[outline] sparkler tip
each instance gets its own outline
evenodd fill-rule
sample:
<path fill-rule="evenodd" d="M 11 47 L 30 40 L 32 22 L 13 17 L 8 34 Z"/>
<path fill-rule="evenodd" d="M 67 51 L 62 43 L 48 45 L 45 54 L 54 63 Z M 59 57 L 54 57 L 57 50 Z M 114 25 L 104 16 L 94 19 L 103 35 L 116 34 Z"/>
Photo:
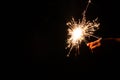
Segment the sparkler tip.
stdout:
<path fill-rule="evenodd" d="M 67 48 L 70 48 L 69 53 L 65 56 L 70 57 L 70 53 L 73 48 L 74 48 L 78 49 L 78 54 L 75 54 L 76 57 L 79 53 L 79 47 L 79 46 L 83 40 L 86 44 L 87 42 L 87 38 L 93 37 L 98 38 L 98 37 L 93 35 L 95 31 L 99 29 L 99 27 L 100 23 L 97 22 L 98 18 L 97 18 L 91 22 L 92 21 L 87 21 L 86 18 L 85 14 L 89 5 L 91 2 L 91 0 L 88 0 L 88 3 L 86 8 L 83 13 L 81 21 L 80 18 L 78 22 L 72 17 L 72 20 L 71 21 L 66 23 L 67 26 L 69 26 L 68 31 L 68 36 L 69 36 L 67 40 L 67 45 L 68 43 Z M 91 49 L 92 53 L 93 53 L 93 52 Z"/>

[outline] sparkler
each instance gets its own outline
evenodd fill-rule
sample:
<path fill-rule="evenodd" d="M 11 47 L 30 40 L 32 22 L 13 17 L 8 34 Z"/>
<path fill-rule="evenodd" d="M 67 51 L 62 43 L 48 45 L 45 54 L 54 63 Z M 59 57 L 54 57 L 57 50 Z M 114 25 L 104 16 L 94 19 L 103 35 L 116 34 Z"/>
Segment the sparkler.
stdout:
<path fill-rule="evenodd" d="M 87 39 L 86 41 L 87 36 L 89 39 L 91 36 L 97 38 L 97 39 L 100 37 L 94 36 L 94 32 L 99 29 L 99 25 L 101 24 L 97 21 L 99 19 L 97 18 L 92 21 L 90 21 L 88 20 L 87 22 L 86 17 L 85 15 L 88 7 L 91 2 L 91 0 L 89 0 L 85 10 L 83 12 L 82 16 L 82 20 L 79 19 L 79 21 L 75 21 L 75 20 L 73 17 L 71 21 L 67 22 L 67 26 L 69 26 L 68 31 L 68 36 L 69 36 L 67 40 L 67 44 L 68 44 L 66 48 L 69 48 L 69 53 L 68 51 L 67 57 L 69 57 L 70 53 L 73 48 L 76 48 L 79 54 L 79 50 L 80 44 L 84 41 L 87 45 Z"/>

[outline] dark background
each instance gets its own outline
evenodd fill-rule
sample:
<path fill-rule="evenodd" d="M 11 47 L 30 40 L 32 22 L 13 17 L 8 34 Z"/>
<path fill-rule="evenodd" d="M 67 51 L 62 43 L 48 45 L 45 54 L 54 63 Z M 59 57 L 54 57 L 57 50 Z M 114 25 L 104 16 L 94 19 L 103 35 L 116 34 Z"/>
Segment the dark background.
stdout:
<path fill-rule="evenodd" d="M 26 16 L 23 19 L 25 24 L 26 24 L 24 28 L 23 27 L 24 33 L 24 39 L 23 37 L 24 43 L 24 65 L 29 65 L 33 66 L 35 67 L 31 69 L 38 69 L 45 70 L 43 71 L 47 73 L 45 74 L 51 74 L 51 72 L 59 73 L 59 72 L 67 74 L 69 73 L 72 74 L 71 72 L 94 72 L 103 71 L 107 72 L 112 70 L 113 72 L 114 70 L 113 68 L 109 70 L 108 65 L 114 65 L 110 63 L 109 59 L 112 60 L 111 55 L 108 59 L 106 56 L 108 56 L 109 52 L 112 54 L 115 53 L 113 54 L 119 53 L 119 52 L 111 50 L 112 48 L 108 48 L 112 51 L 106 51 L 109 50 L 104 48 L 105 49 L 97 50 L 99 51 L 94 53 L 96 54 L 91 54 L 91 53 L 87 46 L 83 44 L 83 45 L 80 50 L 80 55 L 76 57 L 72 56 L 68 58 L 66 57 L 67 51 L 65 48 L 66 44 L 65 41 L 67 38 L 67 30 L 68 26 L 66 26 L 66 22 L 68 22 L 73 16 L 76 20 L 80 19 L 82 15 L 81 15 L 86 6 L 87 0 L 42 0 L 39 2 L 29 2 L 25 3 L 24 12 L 22 13 Z M 96 35 L 104 38 L 107 37 L 120 37 L 119 26 L 119 17 L 120 19 L 119 10 L 119 4 L 117 0 L 112 1 L 104 0 L 92 0 L 92 2 L 89 6 L 87 11 L 86 16 L 88 20 L 92 20 L 96 18 L 97 16 L 100 23 L 100 28 L 97 32 Z M 98 55 L 96 57 L 97 52 L 99 54 L 101 53 L 102 55 Z M 107 55 L 104 55 L 102 54 L 106 54 Z M 29 68 L 28 66 L 26 67 Z"/>

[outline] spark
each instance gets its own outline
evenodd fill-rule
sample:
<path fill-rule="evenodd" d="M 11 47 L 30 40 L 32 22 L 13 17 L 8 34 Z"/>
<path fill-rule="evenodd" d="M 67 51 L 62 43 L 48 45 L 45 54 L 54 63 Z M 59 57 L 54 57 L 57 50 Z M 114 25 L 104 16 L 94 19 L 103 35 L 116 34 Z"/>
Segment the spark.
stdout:
<path fill-rule="evenodd" d="M 67 40 L 67 48 L 69 48 L 69 53 L 68 51 L 67 57 L 71 56 L 70 55 L 70 51 L 71 52 L 73 48 L 76 48 L 78 52 L 77 52 L 79 55 L 79 50 L 80 44 L 84 41 L 87 45 L 87 39 L 86 41 L 87 36 L 89 39 L 91 36 L 97 38 L 97 39 L 100 37 L 94 36 L 94 32 L 99 29 L 99 25 L 101 24 L 97 21 L 99 19 L 97 18 L 92 21 L 88 20 L 87 22 L 86 17 L 85 15 L 89 5 L 91 2 L 91 0 L 89 0 L 85 10 L 83 12 L 81 21 L 80 19 L 77 21 L 76 22 L 74 18 L 73 17 L 71 21 L 67 22 L 67 26 L 69 26 L 68 29 L 68 36 L 69 36 Z"/>

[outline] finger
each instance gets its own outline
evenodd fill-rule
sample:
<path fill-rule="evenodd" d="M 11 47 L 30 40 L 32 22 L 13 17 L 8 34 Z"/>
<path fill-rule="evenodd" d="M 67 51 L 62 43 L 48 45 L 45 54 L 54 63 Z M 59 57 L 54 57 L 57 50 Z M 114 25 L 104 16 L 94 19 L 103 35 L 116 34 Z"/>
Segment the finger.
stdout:
<path fill-rule="evenodd" d="M 101 39 L 99 39 L 91 43 L 91 46 L 98 45 L 99 45 Z"/>
<path fill-rule="evenodd" d="M 100 47 L 101 44 L 99 42 L 99 44 L 92 46 L 91 45 L 91 49 L 96 49 L 94 48 Z"/>
<path fill-rule="evenodd" d="M 87 43 L 87 46 L 90 46 L 90 43 Z"/>

